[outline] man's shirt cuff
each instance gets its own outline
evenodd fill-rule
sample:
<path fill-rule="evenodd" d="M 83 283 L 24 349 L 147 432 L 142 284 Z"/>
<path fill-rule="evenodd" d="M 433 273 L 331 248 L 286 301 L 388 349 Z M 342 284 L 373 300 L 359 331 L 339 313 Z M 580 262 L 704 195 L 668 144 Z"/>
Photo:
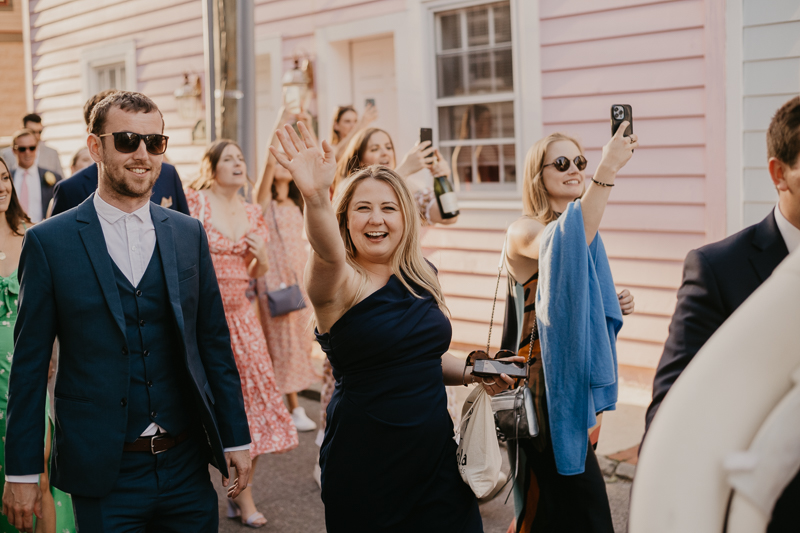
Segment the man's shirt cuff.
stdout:
<path fill-rule="evenodd" d="M 10 483 L 33 483 L 35 484 L 39 482 L 39 474 L 34 474 L 30 475 L 5 475 L 6 480 Z"/>
<path fill-rule="evenodd" d="M 228 448 L 224 448 L 223 451 L 224 453 L 233 452 L 237 451 L 250 450 L 251 446 L 251 444 L 246 444 L 248 445 L 237 446 Z"/>

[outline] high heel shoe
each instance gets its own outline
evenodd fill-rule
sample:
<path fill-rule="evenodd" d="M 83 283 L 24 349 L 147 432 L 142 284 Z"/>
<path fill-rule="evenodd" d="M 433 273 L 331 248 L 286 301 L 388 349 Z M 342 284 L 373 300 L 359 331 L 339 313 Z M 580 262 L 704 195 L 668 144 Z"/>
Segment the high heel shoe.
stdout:
<path fill-rule="evenodd" d="M 252 528 L 258 528 L 263 527 L 267 523 L 266 519 L 262 513 L 257 511 L 253 513 L 245 519 L 242 516 L 240 507 L 232 498 L 228 498 L 228 504 L 227 517 L 230 519 L 240 519 L 241 523 L 246 526 Z M 259 519 L 264 519 L 264 523 L 256 524 L 256 523 Z"/>

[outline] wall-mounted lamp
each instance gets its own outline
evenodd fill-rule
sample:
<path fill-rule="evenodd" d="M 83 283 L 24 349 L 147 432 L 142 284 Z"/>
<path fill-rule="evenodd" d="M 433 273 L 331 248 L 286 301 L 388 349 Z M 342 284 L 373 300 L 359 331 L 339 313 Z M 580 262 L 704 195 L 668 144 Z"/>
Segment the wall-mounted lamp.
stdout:
<path fill-rule="evenodd" d="M 282 84 L 283 88 L 283 103 L 289 113 L 298 114 L 303 110 L 307 109 L 311 94 L 311 87 L 313 83 L 313 70 L 309 59 L 303 58 L 295 57 L 294 62 L 294 67 L 283 76 Z"/>
<path fill-rule="evenodd" d="M 180 118 L 187 121 L 196 121 L 202 118 L 203 111 L 202 91 L 200 77 L 194 74 L 184 73 L 184 81 L 182 86 L 174 91 L 174 96 L 177 102 L 177 110 Z"/>

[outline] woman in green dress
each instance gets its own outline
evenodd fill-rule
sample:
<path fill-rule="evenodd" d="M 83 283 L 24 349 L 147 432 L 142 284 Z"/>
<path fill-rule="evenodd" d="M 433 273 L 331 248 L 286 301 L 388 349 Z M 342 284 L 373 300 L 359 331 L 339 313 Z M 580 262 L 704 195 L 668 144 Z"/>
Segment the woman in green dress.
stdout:
<path fill-rule="evenodd" d="M 17 270 L 25 229 L 31 225 L 31 221 L 22 208 L 13 185 L 13 178 L 4 160 L 0 157 L 0 212 L 6 216 L 0 216 L 0 438 L 0 473 L 4 473 L 4 450 L 9 377 L 11 367 L 14 343 L 13 332 L 17 317 L 19 288 Z M 40 485 L 43 493 L 42 506 L 42 518 L 37 520 L 35 532 L 40 533 L 74 533 L 75 529 L 71 499 L 69 495 L 50 486 L 48 473 L 49 469 L 48 461 L 53 424 L 48 413 L 44 413 L 44 422 L 47 428 L 45 445 L 46 453 L 44 472 L 40 477 Z M 0 533 L 16 533 L 17 529 L 10 525 L 4 515 L 0 514 Z M 3 491 L 0 483 L 0 498 Z"/>

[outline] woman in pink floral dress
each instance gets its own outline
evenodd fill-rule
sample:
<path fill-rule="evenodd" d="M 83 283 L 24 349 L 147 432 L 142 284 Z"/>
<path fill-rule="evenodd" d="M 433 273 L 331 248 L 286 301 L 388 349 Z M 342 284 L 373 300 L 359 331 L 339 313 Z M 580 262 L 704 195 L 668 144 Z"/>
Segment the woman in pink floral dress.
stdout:
<path fill-rule="evenodd" d="M 241 150 L 233 141 L 217 139 L 206 151 L 201 166 L 201 176 L 185 191 L 191 215 L 201 220 L 208 236 L 209 246 L 219 285 L 231 337 L 232 348 L 241 379 L 245 405 L 252 441 L 250 449 L 254 472 L 258 456 L 265 453 L 279 453 L 294 449 L 298 444 L 297 433 L 277 387 L 265 337 L 255 312 L 245 294 L 251 279 L 262 275 L 269 269 L 266 245 L 268 231 L 258 206 L 246 203 L 238 191 L 247 184 L 246 168 Z M 229 500 L 229 518 L 240 516 L 243 523 L 252 527 L 261 527 L 268 521 L 255 507 L 251 488 L 246 488 L 235 501 Z"/>
<path fill-rule="evenodd" d="M 303 309 L 278 316 L 271 316 L 266 292 L 297 284 L 307 302 L 303 278 L 308 254 L 303 237 L 302 199 L 292 180 L 291 175 L 285 168 L 270 161 L 258 186 L 257 198 L 263 209 L 264 219 L 269 228 L 270 238 L 267 245 L 270 268 L 264 276 L 258 278 L 257 288 L 260 316 L 272 359 L 279 390 L 286 395 L 288 406 L 298 431 L 313 431 L 317 424 L 306 415 L 304 408 L 299 406 L 297 393 L 308 388 L 320 380 L 311 360 L 313 334 L 310 325 L 312 310 L 310 305 Z"/>

